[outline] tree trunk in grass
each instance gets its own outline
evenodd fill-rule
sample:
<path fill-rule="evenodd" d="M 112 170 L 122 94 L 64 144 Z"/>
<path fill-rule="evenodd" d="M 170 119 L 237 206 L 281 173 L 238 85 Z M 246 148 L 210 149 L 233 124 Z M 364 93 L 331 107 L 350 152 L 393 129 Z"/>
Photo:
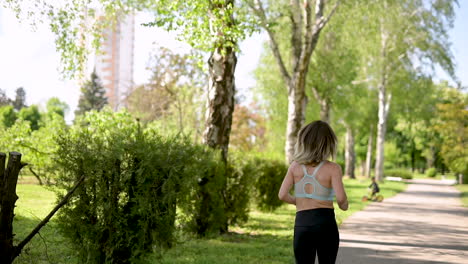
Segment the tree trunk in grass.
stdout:
<path fill-rule="evenodd" d="M 373 127 L 372 124 L 370 130 L 369 134 L 369 138 L 368 142 L 366 158 L 365 165 L 364 175 L 368 178 L 370 178 L 371 171 L 372 167 L 372 159 L 373 141 L 373 136 L 374 134 Z"/>
<path fill-rule="evenodd" d="M 345 161 L 345 175 L 349 176 L 350 178 L 355 179 L 355 160 L 354 141 L 354 137 L 353 132 L 351 126 L 347 125 L 346 126 L 346 140 Z"/>
<path fill-rule="evenodd" d="M 19 173 L 22 168 L 28 164 L 24 163 L 21 163 L 21 153 L 15 152 L 10 152 L 7 168 L 5 169 L 6 154 L 0 152 L 0 263 L 5 264 L 11 264 L 14 260 L 21 252 L 24 247 L 56 213 L 62 206 L 66 204 L 71 196 L 80 184 L 84 181 L 85 177 L 83 176 L 77 181 L 73 187 L 64 197 L 44 219 L 16 246 L 13 245 L 13 224 L 15 204 L 18 198 L 16 191 L 17 182 Z"/>
<path fill-rule="evenodd" d="M 206 129 L 204 135 L 204 143 L 213 148 L 221 149 L 223 161 L 227 161 L 228 150 L 235 100 L 234 101 L 235 91 L 235 80 L 234 76 L 237 59 L 233 47 L 222 47 L 216 49 L 211 55 L 208 61 L 209 67 L 209 89 L 208 94 L 209 98 L 207 110 L 206 125 Z"/>
<path fill-rule="evenodd" d="M 290 26 L 291 30 L 290 41 L 291 39 L 291 68 L 287 67 L 284 59 L 286 58 L 285 54 L 281 52 L 278 43 L 278 39 L 271 27 L 271 20 L 275 19 L 268 16 L 270 5 L 264 4 L 262 0 L 255 0 L 253 1 L 247 1 L 254 14 L 258 19 L 261 27 L 264 28 L 269 37 L 271 50 L 279 67 L 282 78 L 287 87 L 288 93 L 288 118 L 286 132 L 285 152 L 288 163 L 293 162 L 294 149 L 297 139 L 297 135 L 304 122 L 307 100 L 305 92 L 305 85 L 311 57 L 317 45 L 321 31 L 325 26 L 333 15 L 340 1 L 336 1 L 330 12 L 326 17 L 324 14 L 324 9 L 328 1 L 319 0 L 312 3 L 312 1 L 300 1 L 298 0 L 290 1 L 289 10 L 284 10 L 284 14 L 288 15 L 291 22 Z"/>
<path fill-rule="evenodd" d="M 0 153 L 0 206 L 0 263 L 6 263 L 4 264 L 12 263 L 15 257 L 15 248 L 13 245 L 13 221 L 15 204 L 18 198 L 16 191 L 16 187 L 19 173 L 21 169 L 25 164 L 21 164 L 21 154 L 17 152 L 10 152 L 7 166 L 5 170 L 6 153 Z"/>

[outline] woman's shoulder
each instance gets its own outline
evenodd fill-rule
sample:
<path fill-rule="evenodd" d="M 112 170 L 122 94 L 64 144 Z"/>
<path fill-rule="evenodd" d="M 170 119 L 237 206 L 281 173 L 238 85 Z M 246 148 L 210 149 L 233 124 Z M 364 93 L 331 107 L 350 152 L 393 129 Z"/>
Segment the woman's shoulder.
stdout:
<path fill-rule="evenodd" d="M 292 161 L 290 164 L 289 169 L 291 170 L 295 170 L 302 166 L 304 164 L 299 163 L 296 161 Z"/>
<path fill-rule="evenodd" d="M 328 170 L 332 171 L 333 172 L 337 172 L 341 173 L 342 169 L 340 165 L 334 162 L 326 160 L 324 163 L 323 167 L 324 167 Z"/>

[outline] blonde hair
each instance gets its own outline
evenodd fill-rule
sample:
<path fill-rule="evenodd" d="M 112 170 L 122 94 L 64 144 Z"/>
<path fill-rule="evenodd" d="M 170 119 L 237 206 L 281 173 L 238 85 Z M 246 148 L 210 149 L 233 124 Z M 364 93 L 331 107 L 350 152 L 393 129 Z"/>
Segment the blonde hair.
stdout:
<path fill-rule="evenodd" d="M 330 126 L 324 121 L 317 120 L 305 126 L 299 131 L 295 148 L 295 152 L 293 158 L 295 161 L 301 164 L 318 163 L 326 159 L 330 156 L 334 157 L 336 151 L 337 139 L 335 134 Z"/>

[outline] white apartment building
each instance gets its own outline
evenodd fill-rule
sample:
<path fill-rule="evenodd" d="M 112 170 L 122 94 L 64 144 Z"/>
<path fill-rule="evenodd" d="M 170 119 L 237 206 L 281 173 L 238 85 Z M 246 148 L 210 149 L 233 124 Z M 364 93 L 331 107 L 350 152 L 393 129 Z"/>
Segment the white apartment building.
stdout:
<path fill-rule="evenodd" d="M 135 31 L 135 19 L 134 15 L 128 15 L 122 18 L 119 18 L 117 23 L 113 27 L 105 29 L 103 33 L 103 39 L 101 43 L 100 50 L 95 57 L 95 70 L 106 90 L 109 103 L 115 111 L 126 106 L 125 101 L 133 86 L 134 45 Z"/>
<path fill-rule="evenodd" d="M 86 66 L 84 78 L 80 83 L 88 79 L 92 71 L 95 70 L 103 86 L 106 90 L 109 104 L 114 110 L 118 110 L 126 106 L 126 98 L 133 88 L 134 83 L 133 79 L 134 69 L 134 52 L 135 30 L 135 15 L 131 14 L 117 19 L 117 23 L 103 30 L 99 51 L 95 55 L 90 57 Z M 85 43 L 90 49 L 92 43 Z"/>

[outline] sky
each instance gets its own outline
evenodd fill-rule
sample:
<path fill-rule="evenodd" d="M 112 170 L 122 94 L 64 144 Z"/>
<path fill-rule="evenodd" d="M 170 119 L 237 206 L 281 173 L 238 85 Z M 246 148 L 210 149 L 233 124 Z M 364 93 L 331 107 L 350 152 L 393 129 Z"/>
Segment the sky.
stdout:
<path fill-rule="evenodd" d="M 75 81 L 71 80 L 63 80 L 59 71 L 59 65 L 60 55 L 56 51 L 54 41 L 55 37 L 46 24 L 39 24 L 34 31 L 28 22 L 19 22 L 12 11 L 0 6 L 0 89 L 4 90 L 10 98 L 14 98 L 15 90 L 19 87 L 26 89 L 27 105 L 38 104 L 42 107 L 50 97 L 57 97 L 68 104 L 70 108 L 66 116 L 67 121 L 72 121 L 73 113 L 77 106 L 80 91 Z M 135 29 L 134 72 L 134 84 L 142 84 L 149 78 L 150 74 L 146 69 L 148 58 L 155 47 L 155 43 L 181 51 L 187 50 L 189 46 L 175 40 L 174 36 L 162 30 L 144 27 L 141 23 L 150 21 L 148 15 L 141 14 L 136 17 Z M 240 95 L 248 98 L 251 93 L 247 91 L 256 84 L 252 72 L 257 66 L 263 47 L 263 43 L 266 38 L 264 34 L 257 34 L 245 40 L 240 45 L 241 53 L 238 57 L 236 72 L 236 85 Z M 468 83 L 468 1 L 462 0 L 456 11 L 456 18 L 454 27 L 450 33 L 450 37 L 453 44 L 452 49 L 457 66 L 456 75 L 465 87 Z M 436 79 L 449 79 L 448 75 L 437 69 Z"/>

